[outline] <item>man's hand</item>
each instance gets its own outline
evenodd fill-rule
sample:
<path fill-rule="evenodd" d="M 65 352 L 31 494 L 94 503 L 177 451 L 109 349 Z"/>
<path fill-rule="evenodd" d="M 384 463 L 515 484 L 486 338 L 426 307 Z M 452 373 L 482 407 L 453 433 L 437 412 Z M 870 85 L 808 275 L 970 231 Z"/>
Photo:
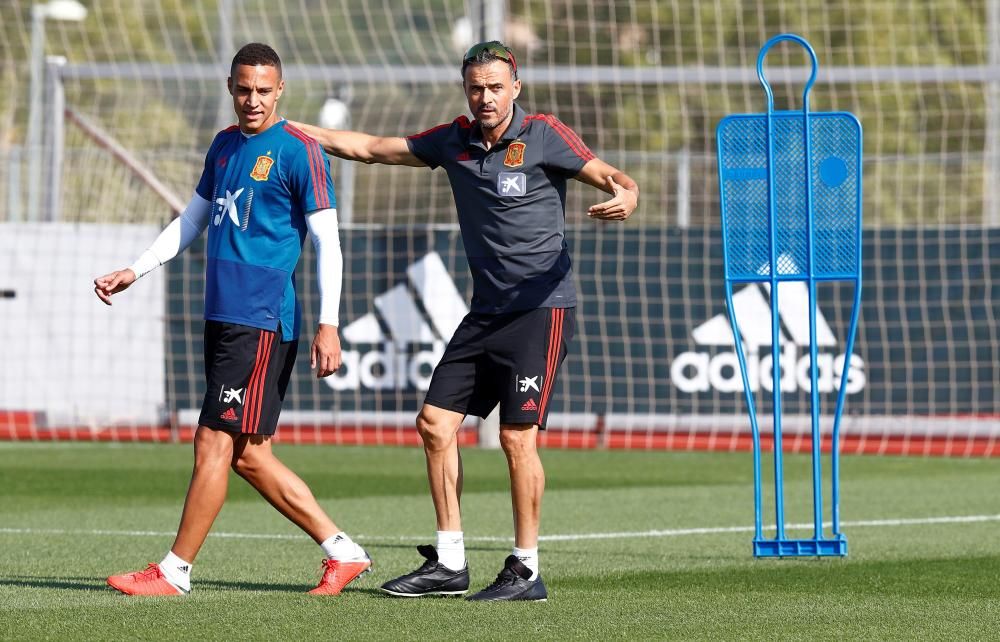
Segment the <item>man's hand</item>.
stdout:
<path fill-rule="evenodd" d="M 137 277 L 131 269 L 124 269 L 99 277 L 94 280 L 95 287 L 94 290 L 96 295 L 107 305 L 112 305 L 111 296 L 125 290 L 136 281 Z"/>
<path fill-rule="evenodd" d="M 340 341 L 337 326 L 319 324 L 317 332 L 311 347 L 311 369 L 315 369 L 317 378 L 327 377 L 338 370 L 342 361 Z"/>
<path fill-rule="evenodd" d="M 607 186 L 614 195 L 611 199 L 592 206 L 588 209 L 588 216 L 599 219 L 608 220 L 626 220 L 637 207 L 637 196 L 636 192 L 617 184 L 611 176 L 607 176 L 606 181 Z"/>

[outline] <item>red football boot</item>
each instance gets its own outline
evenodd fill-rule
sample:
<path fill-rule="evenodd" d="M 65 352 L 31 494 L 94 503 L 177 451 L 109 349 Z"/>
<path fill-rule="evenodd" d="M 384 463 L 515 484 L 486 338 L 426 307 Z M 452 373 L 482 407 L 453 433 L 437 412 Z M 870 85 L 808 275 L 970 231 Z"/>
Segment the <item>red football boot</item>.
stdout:
<path fill-rule="evenodd" d="M 128 595 L 142 595 L 173 596 L 186 594 L 185 592 L 167 581 L 158 564 L 150 563 L 146 570 L 120 575 L 112 576 L 107 579 L 107 583 L 112 587 L 121 592 Z"/>
<path fill-rule="evenodd" d="M 338 595 L 347 584 L 370 571 L 373 563 L 366 553 L 361 560 L 349 561 L 324 559 L 322 563 L 324 570 L 323 576 L 316 588 L 312 589 L 307 593 L 315 595 Z"/>

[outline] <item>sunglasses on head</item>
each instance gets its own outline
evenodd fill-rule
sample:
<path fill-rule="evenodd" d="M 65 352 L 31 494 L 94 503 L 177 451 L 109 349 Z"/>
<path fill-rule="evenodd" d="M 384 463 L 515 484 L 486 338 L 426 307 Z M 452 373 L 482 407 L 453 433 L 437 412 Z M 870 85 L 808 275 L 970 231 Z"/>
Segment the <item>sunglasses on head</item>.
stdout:
<path fill-rule="evenodd" d="M 475 45 L 468 50 L 463 58 L 463 64 L 469 63 L 475 60 L 480 53 L 487 51 L 496 57 L 510 64 L 515 74 L 517 73 L 517 64 L 513 53 L 508 49 L 499 41 L 489 41 L 481 43 Z"/>

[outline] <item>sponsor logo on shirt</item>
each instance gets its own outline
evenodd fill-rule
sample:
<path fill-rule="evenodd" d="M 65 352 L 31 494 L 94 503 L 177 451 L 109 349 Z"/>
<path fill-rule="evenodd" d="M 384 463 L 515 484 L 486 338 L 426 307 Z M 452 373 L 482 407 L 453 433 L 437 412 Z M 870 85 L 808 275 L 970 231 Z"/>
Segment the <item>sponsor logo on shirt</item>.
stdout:
<path fill-rule="evenodd" d="M 526 143 L 519 141 L 513 141 L 508 147 L 504 161 L 504 165 L 512 168 L 521 166 L 524 162 L 524 154 L 526 147 Z"/>
<path fill-rule="evenodd" d="M 213 222 L 215 226 L 219 226 L 227 214 L 229 218 L 236 226 L 241 226 L 238 210 L 237 201 L 245 188 L 240 188 L 234 193 L 227 189 L 225 197 L 219 197 L 215 199 L 218 210 L 214 218 Z"/>
<path fill-rule="evenodd" d="M 257 181 L 268 181 L 269 173 L 274 163 L 274 159 L 265 155 L 258 156 L 254 167 L 250 174 L 251 178 Z"/>
<path fill-rule="evenodd" d="M 498 194 L 502 196 L 524 196 L 526 193 L 526 174 L 518 172 L 500 172 L 498 178 Z"/>

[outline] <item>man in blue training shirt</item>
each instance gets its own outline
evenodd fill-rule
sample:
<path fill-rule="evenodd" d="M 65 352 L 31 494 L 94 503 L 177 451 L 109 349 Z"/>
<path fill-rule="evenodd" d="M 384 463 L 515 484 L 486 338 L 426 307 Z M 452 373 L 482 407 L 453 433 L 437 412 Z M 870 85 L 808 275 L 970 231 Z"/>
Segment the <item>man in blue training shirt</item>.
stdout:
<path fill-rule="evenodd" d="M 205 359 L 207 389 L 194 442 L 195 464 L 176 538 L 164 560 L 142 571 L 109 577 L 109 585 L 130 595 L 179 595 L 189 592 L 191 567 L 224 501 L 230 466 L 271 504 L 314 539 L 325 552 L 323 579 L 310 593 L 334 595 L 372 566 L 368 554 L 330 520 L 304 482 L 277 459 L 270 446 L 296 356 L 301 317 L 294 274 L 308 229 L 317 251 L 317 268 L 321 297 L 319 324 L 311 349 L 311 364 L 320 378 L 330 375 L 341 365 L 341 352 L 337 329 L 343 266 L 329 161 L 315 141 L 278 116 L 277 104 L 284 87 L 280 59 L 270 46 L 254 42 L 241 48 L 233 60 L 228 85 L 239 124 L 219 132 L 208 151 L 202 176 L 187 209 L 172 222 L 132 266 L 95 279 L 95 293 L 106 303 L 146 273 L 176 256 L 208 227 L 205 303 Z"/>
<path fill-rule="evenodd" d="M 434 373 L 416 425 L 424 444 L 429 479 L 437 520 L 437 546 L 417 547 L 426 560 L 417 570 L 383 584 L 382 591 L 395 596 L 454 595 L 466 593 L 470 583 L 459 514 L 463 474 L 456 436 L 466 414 L 486 416 L 500 403 L 500 441 L 509 463 L 516 544 L 495 582 L 469 600 L 547 600 L 547 591 L 540 577 L 537 545 L 544 473 L 536 448 L 537 430 L 544 429 L 557 373 L 574 330 L 575 293 L 570 258 L 564 237 L 566 184 L 571 177 L 614 195 L 589 209 L 590 217 L 614 221 L 627 219 L 637 205 L 638 187 L 629 176 L 597 158 L 573 131 L 552 115 L 528 115 L 515 102 L 521 88 L 515 56 L 500 42 L 477 43 L 462 60 L 463 87 L 474 122 L 464 116 L 409 138 L 378 137 L 356 132 L 333 131 L 302 125 L 330 154 L 356 161 L 445 168 L 452 188 L 474 288 L 471 310 L 456 330 Z"/>

